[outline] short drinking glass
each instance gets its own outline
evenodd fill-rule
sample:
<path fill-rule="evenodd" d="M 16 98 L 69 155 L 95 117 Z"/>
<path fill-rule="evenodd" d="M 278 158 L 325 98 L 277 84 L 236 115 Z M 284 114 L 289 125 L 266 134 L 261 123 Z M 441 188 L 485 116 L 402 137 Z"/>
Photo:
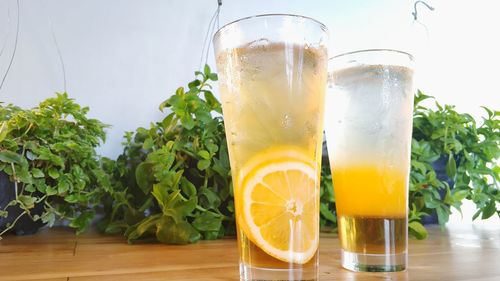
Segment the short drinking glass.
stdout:
<path fill-rule="evenodd" d="M 339 55 L 329 60 L 328 87 L 326 101 L 327 114 L 325 118 L 325 130 L 333 181 L 338 220 L 338 228 L 341 245 L 341 262 L 343 267 L 355 271 L 403 271 L 407 265 L 407 221 L 408 185 L 412 123 L 413 97 L 413 59 L 411 55 L 400 51 L 390 50 L 363 50 Z"/>

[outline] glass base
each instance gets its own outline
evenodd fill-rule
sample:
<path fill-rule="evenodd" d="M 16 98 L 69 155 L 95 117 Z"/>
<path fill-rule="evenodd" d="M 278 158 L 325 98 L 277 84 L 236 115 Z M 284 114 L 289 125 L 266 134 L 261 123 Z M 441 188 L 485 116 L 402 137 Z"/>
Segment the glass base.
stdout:
<path fill-rule="evenodd" d="M 292 269 L 280 269 L 270 268 L 252 267 L 243 263 L 240 263 L 240 280 L 243 281 L 265 281 L 289 280 L 300 281 L 314 281 L 318 280 L 318 270 L 309 268 L 307 269 L 300 268 Z"/>
<path fill-rule="evenodd" d="M 344 268 L 352 271 L 361 272 L 389 272 L 404 271 L 407 266 L 407 252 L 402 253 L 389 255 L 385 254 L 366 254 L 349 252 L 341 249 L 341 263 Z"/>

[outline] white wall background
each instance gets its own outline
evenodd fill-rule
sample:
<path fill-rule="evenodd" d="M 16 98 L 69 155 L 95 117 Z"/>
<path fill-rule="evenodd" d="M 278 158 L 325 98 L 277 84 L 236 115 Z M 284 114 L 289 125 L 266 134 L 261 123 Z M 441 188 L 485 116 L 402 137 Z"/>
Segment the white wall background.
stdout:
<path fill-rule="evenodd" d="M 106 0 L 20 0 L 20 31 L 16 55 L 10 72 L 0 93 L 0 101 L 11 102 L 23 107 L 31 107 L 56 92 L 64 91 L 62 73 L 51 31 L 55 33 L 65 64 L 68 93 L 81 104 L 91 106 L 90 115 L 112 125 L 108 132 L 108 141 L 99 149 L 104 156 L 115 157 L 122 151 L 120 143 L 124 132 L 160 119 L 162 115 L 158 110 L 158 104 L 169 96 L 178 87 L 192 80 L 194 71 L 199 67 L 204 38 L 210 18 L 216 8 L 216 0 Z M 409 51 L 416 55 L 418 66 L 418 87 L 427 93 L 435 96 L 443 103 L 456 104 L 459 110 L 469 112 L 476 116 L 481 113 L 480 104 L 500 110 L 500 93 L 498 83 L 500 60 L 500 18 L 498 14 L 500 2 L 483 0 L 477 1 L 454 0 L 426 1 L 437 9 L 432 12 L 419 4 L 419 20 L 423 25 L 414 21 L 411 14 L 414 1 L 388 0 L 371 1 L 313 0 L 306 1 L 296 0 L 223 0 L 220 21 L 221 25 L 245 16 L 266 13 L 284 13 L 301 14 L 315 18 L 326 24 L 330 30 L 330 55 L 347 51 L 368 48 L 394 48 Z M 17 15 L 17 0 L 0 0 L 0 47 L 6 46 L 0 58 L 0 80 L 5 72 L 13 50 Z M 209 56 L 209 65 L 215 65 L 212 52 Z M 451 221 L 461 221 L 455 214 Z M 466 210 L 465 217 L 470 218 Z"/>

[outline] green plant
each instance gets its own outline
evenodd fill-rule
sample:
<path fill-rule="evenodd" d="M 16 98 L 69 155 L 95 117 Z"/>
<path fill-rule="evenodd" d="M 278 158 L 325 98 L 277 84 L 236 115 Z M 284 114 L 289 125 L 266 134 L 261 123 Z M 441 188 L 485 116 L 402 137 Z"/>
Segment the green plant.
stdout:
<path fill-rule="evenodd" d="M 415 97 L 412 148 L 412 153 L 409 200 L 410 204 L 410 232 L 416 236 L 422 238 L 426 236 L 425 230 L 420 223 L 422 216 L 429 215 L 435 211 L 441 225 L 447 222 L 451 212 L 450 208 L 453 207 L 460 211 L 461 202 L 465 199 L 471 200 L 477 205 L 477 210 L 472 219 L 479 217 L 486 219 L 495 214 L 500 215 L 496 205 L 500 203 L 500 192 L 499 188 L 500 168 L 497 161 L 500 156 L 500 112 L 483 107 L 487 114 L 479 127 L 473 117 L 465 113 L 458 113 L 451 104 L 442 106 L 435 101 L 436 110 L 423 106 L 423 101 L 432 98 L 419 91 Z M 433 163 L 443 156 L 446 160 L 446 174 L 455 184 L 451 189 L 447 181 L 438 179 Z"/>
<path fill-rule="evenodd" d="M 201 239 L 216 239 L 228 234 L 234 234 L 234 221 L 230 169 L 220 103 L 212 94 L 209 82 L 217 80 L 217 75 L 206 65 L 203 72 L 195 72 L 197 78 L 188 84 L 188 91 L 180 86 L 174 94 L 160 105 L 160 109 L 169 108 L 172 112 L 159 122 L 152 123 L 149 129 L 139 128 L 134 132 L 125 133 L 124 153 L 119 156 L 116 162 L 106 160 L 104 168 L 115 176 L 114 190 L 107 195 L 104 201 L 106 216 L 99 226 L 105 233 L 124 233 L 129 242 L 152 239 L 171 244 L 180 244 L 191 243 Z"/>
<path fill-rule="evenodd" d="M 473 117 L 465 113 L 459 113 L 450 105 L 442 106 L 435 101 L 436 110 L 425 106 L 423 101 L 434 98 L 419 91 L 415 97 L 409 191 L 409 233 L 420 240 L 426 238 L 427 232 L 422 223 L 422 218 L 436 212 L 439 224 L 443 225 L 448 221 L 452 206 L 459 211 L 464 199 L 472 200 L 477 205 L 477 212 L 473 215 L 473 219 L 479 218 L 486 219 L 495 214 L 500 215 L 500 210 L 496 207 L 500 202 L 499 180 L 500 168 L 497 161 L 500 156 L 500 112 L 483 107 L 487 114 L 479 127 Z M 322 171 L 321 224 L 336 227 L 335 208 L 335 201 L 333 195 L 326 191 L 333 189 L 329 168 L 324 166 Z M 435 169 L 436 163 L 441 158 L 446 159 L 446 173 L 449 179 L 439 179 Z M 454 182 L 453 189 L 447 182 Z"/>
<path fill-rule="evenodd" d="M 14 184 L 15 190 L 15 198 L 6 205 L 0 212 L 0 216 L 7 217 L 9 207 L 17 207 L 21 209 L 20 215 L 0 233 L 0 236 L 12 228 L 21 217 L 28 216 L 34 221 L 40 220 L 52 227 L 56 220 L 65 219 L 69 220 L 69 226 L 77 229 L 77 232 L 82 232 L 88 227 L 95 213 L 93 207 L 100 202 L 101 190 L 110 188 L 109 176 L 100 168 L 99 160 L 94 149 L 106 138 L 104 130 L 107 126 L 95 119 L 87 118 L 89 107 L 82 107 L 64 93 L 59 94 L 40 103 L 38 107 L 27 110 L 11 105 L 0 105 L 0 172 L 6 173 Z M 43 211 L 40 215 L 31 213 L 37 204 L 43 204 Z"/>
<path fill-rule="evenodd" d="M 320 226 L 322 230 L 336 230 L 337 224 L 336 209 L 332 177 L 329 163 L 324 161 L 322 165 L 320 184 Z"/>

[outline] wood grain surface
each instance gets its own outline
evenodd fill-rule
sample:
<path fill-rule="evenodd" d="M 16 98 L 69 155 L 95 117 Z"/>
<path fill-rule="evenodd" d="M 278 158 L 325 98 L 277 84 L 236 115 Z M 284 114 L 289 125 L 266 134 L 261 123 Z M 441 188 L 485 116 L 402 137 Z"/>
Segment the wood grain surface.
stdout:
<path fill-rule="evenodd" d="M 176 246 L 157 244 L 128 245 L 123 237 L 101 235 L 94 232 L 76 236 L 70 229 L 58 228 L 42 231 L 36 235 L 19 237 L 9 235 L 0 241 L 0 280 L 13 281 L 19 280 L 56 281 L 85 281 L 172 280 L 238 280 L 238 257 L 235 239 L 230 238 L 216 241 L 202 241 L 196 244 L 184 246 Z M 341 268 L 339 258 L 339 241 L 335 234 L 322 234 L 320 245 L 320 280 L 496 280 L 500 280 L 500 227 L 487 229 L 483 227 L 468 225 L 449 227 L 442 231 L 437 227 L 430 227 L 429 239 L 421 241 L 410 239 L 409 246 L 409 268 L 406 272 L 392 273 L 354 273 Z"/>

